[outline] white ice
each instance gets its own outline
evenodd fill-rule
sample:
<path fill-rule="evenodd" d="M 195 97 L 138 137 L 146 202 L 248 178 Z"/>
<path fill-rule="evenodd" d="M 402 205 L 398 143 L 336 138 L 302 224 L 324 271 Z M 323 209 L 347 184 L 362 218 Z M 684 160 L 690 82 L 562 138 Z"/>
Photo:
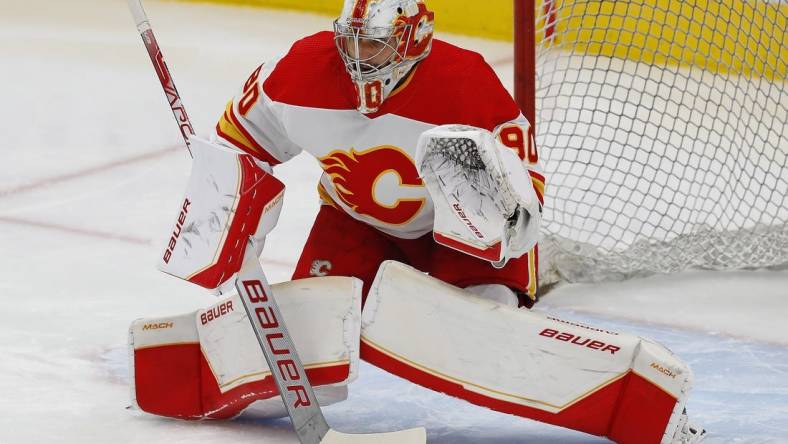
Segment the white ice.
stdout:
<path fill-rule="evenodd" d="M 153 267 L 178 205 L 189 170 L 189 160 L 124 1 L 0 0 L 0 369 L 0 443 L 215 443 L 296 443 L 287 419 L 272 421 L 246 416 L 233 421 L 181 422 L 125 410 L 129 402 L 126 339 L 127 326 L 135 318 L 188 312 L 215 300 L 203 291 L 156 271 Z M 692 364 L 697 381 L 688 406 L 691 415 L 710 430 L 709 443 L 788 443 L 788 271 L 711 273 L 695 271 L 620 283 L 560 286 L 545 297 L 538 309 L 608 328 L 630 331 L 663 342 Z M 198 133 L 208 134 L 231 96 L 257 64 L 286 49 L 294 39 L 330 27 L 330 18 L 281 11 L 148 1 L 148 13 Z M 325 409 L 328 421 L 341 431 L 377 431 L 425 425 L 432 443 L 594 443 L 606 440 L 486 410 L 421 388 L 364 364 L 348 401 Z M 288 186 L 284 214 L 267 245 L 262 261 L 272 281 L 288 280 L 317 208 L 316 179 L 319 171 L 314 159 L 299 157 L 276 171 Z M 483 52 L 507 85 L 511 84 L 511 45 L 453 36 L 443 37 Z"/>

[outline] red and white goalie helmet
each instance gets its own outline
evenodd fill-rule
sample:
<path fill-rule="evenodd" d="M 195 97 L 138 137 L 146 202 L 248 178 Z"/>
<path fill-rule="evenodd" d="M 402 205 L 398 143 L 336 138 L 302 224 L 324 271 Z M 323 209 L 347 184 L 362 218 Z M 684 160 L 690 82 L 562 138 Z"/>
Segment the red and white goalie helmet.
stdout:
<path fill-rule="evenodd" d="M 427 56 L 431 48 L 434 24 L 434 13 L 428 10 L 422 0 L 345 0 L 341 15 L 334 23 L 336 45 L 354 84 L 357 92 L 357 109 L 361 112 L 367 114 L 376 112 L 384 101 L 394 90 L 415 64 Z"/>

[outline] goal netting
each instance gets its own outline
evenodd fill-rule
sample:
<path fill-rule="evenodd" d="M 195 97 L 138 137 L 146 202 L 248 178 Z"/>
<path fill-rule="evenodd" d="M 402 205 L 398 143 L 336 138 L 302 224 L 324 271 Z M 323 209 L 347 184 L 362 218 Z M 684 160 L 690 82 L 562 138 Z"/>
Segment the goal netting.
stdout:
<path fill-rule="evenodd" d="M 781 267 L 788 261 L 788 2 L 755 0 L 649 0 L 615 1 L 547 0 L 536 5 L 536 137 L 548 181 L 546 198 L 542 274 L 547 280 L 594 281 L 654 273 L 669 273 L 692 267 L 718 269 Z"/>

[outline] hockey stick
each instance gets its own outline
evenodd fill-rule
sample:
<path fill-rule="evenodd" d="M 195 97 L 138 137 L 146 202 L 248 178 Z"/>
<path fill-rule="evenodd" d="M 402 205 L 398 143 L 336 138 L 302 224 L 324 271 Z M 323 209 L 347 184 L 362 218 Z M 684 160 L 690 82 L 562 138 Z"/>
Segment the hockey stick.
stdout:
<path fill-rule="evenodd" d="M 418 428 L 394 432 L 370 434 L 346 434 L 330 429 L 323 415 L 302 364 L 297 354 L 259 262 L 256 256 L 253 242 L 250 238 L 246 248 L 243 264 L 236 281 L 236 287 L 267 361 L 301 444 L 413 444 L 426 442 L 426 432 L 424 428 Z"/>
<path fill-rule="evenodd" d="M 364 443 L 381 444 L 420 444 L 426 442 L 426 432 L 424 427 L 394 432 L 370 434 L 344 434 L 329 428 L 299 357 L 290 337 L 259 262 L 253 242 L 250 237 L 244 256 L 242 268 L 238 273 L 235 285 L 288 413 L 299 440 L 303 444 L 360 444 Z M 158 76 L 188 149 L 190 136 L 195 134 L 145 13 L 140 0 L 127 0 L 136 24 Z"/>
<path fill-rule="evenodd" d="M 128 0 L 128 4 L 134 19 L 136 25 L 161 84 L 168 102 L 175 118 L 179 126 L 181 133 L 189 154 L 193 157 L 190 147 L 189 136 L 194 136 L 195 134 L 193 127 L 182 103 L 169 70 L 163 58 L 163 55 L 157 42 L 144 9 L 140 0 Z"/>

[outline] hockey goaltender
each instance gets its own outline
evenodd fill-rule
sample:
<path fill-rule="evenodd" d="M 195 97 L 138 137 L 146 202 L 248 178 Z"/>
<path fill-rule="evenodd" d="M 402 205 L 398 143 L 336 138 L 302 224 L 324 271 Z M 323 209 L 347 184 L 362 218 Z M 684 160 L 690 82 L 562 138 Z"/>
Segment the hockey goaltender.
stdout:
<path fill-rule="evenodd" d="M 297 41 L 287 53 L 256 68 L 224 110 L 209 141 L 192 136 L 193 170 L 185 196 L 159 266 L 163 271 L 215 291 L 224 298 L 210 308 L 179 316 L 138 320 L 131 325 L 133 405 L 152 414 L 185 419 L 233 418 L 248 408 L 272 417 L 285 414 L 269 369 L 234 288 L 249 236 L 260 255 L 266 235 L 276 226 L 285 187 L 274 175 L 275 167 L 304 151 L 315 157 L 324 171 L 317 186 L 322 203 L 291 280 L 272 287 L 308 376 L 322 404 L 341 402 L 358 373 L 360 358 L 411 382 L 494 410 L 602 436 L 620 443 L 693 443 L 703 438 L 704 430 L 689 425 L 684 407 L 693 378 L 689 367 L 665 347 L 647 339 L 570 322 L 528 310 L 536 302 L 538 241 L 544 186 L 531 126 L 481 55 L 433 38 L 434 15 L 422 0 L 346 0 L 332 32 L 320 32 Z"/>

